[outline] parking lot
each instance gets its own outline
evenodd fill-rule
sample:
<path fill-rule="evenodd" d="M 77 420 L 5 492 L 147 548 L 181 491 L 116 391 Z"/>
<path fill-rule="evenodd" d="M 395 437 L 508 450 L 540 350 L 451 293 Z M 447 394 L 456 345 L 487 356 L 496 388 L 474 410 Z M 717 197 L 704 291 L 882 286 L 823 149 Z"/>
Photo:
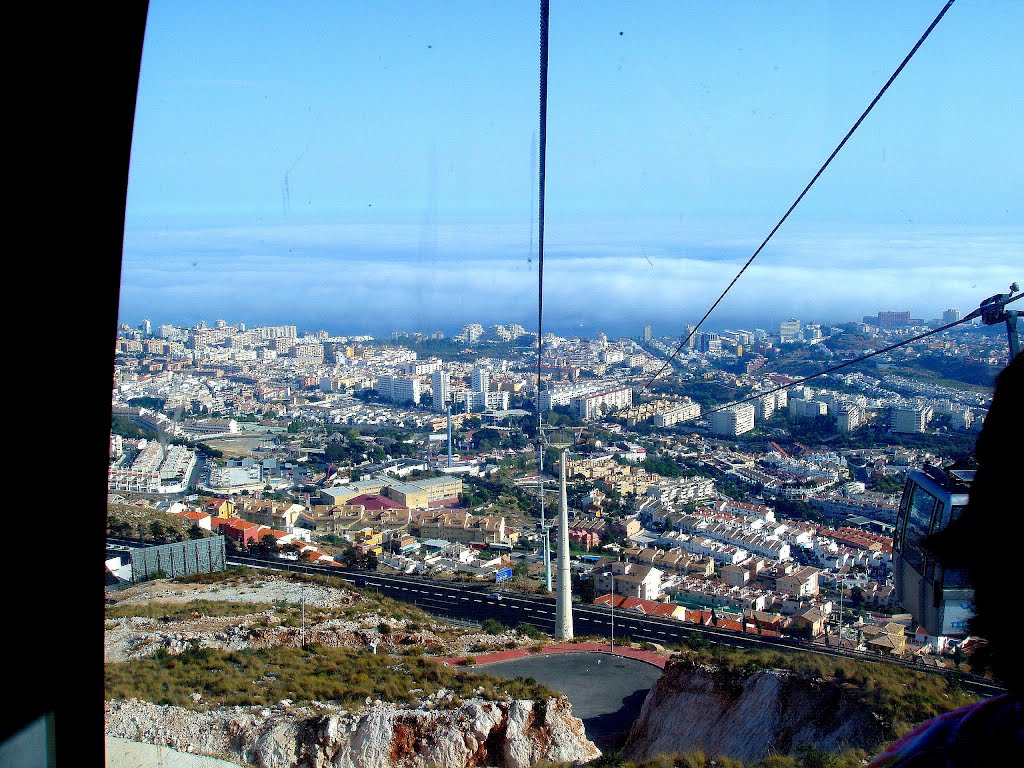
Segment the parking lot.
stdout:
<path fill-rule="evenodd" d="M 572 653 L 536 655 L 520 659 L 479 665 L 477 669 L 488 674 L 504 677 L 525 676 L 565 693 L 573 704 L 574 714 L 583 721 L 588 737 L 603 749 L 617 745 L 625 736 L 638 715 L 647 692 L 661 674 L 660 668 L 636 660 L 598 653 Z"/>

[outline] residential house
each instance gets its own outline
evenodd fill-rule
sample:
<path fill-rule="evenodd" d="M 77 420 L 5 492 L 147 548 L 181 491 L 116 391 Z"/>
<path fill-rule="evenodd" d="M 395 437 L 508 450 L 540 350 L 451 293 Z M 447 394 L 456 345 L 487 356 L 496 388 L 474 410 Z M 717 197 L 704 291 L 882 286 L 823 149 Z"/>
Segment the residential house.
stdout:
<path fill-rule="evenodd" d="M 627 562 L 613 562 L 599 571 L 594 571 L 595 590 L 599 593 L 613 593 L 646 600 L 655 600 L 662 594 L 662 571 L 656 568 Z"/>
<path fill-rule="evenodd" d="M 630 610 L 650 616 L 665 618 L 673 618 L 681 620 L 685 617 L 686 609 L 682 606 L 670 603 L 642 599 L 620 595 L 603 594 L 592 601 L 597 605 L 613 606 L 617 610 Z"/>
<path fill-rule="evenodd" d="M 205 511 L 213 517 L 224 519 L 234 516 L 235 508 L 234 502 L 228 499 L 222 498 L 213 498 L 208 501 L 205 506 Z"/>
<path fill-rule="evenodd" d="M 205 512 L 199 512 L 191 510 L 186 510 L 175 513 L 175 516 L 189 521 L 201 529 L 208 531 L 212 531 L 212 519 L 210 514 Z"/>
<path fill-rule="evenodd" d="M 819 590 L 818 579 L 819 569 L 807 566 L 793 569 L 790 573 L 778 576 L 775 581 L 775 590 L 784 594 L 798 596 L 813 596 L 818 594 Z"/>

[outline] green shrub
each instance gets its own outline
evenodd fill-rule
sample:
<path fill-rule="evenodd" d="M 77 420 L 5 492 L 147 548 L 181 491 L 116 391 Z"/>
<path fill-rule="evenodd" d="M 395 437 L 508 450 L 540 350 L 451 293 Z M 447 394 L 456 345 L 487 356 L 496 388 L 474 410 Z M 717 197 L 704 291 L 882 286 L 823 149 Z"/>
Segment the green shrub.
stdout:
<path fill-rule="evenodd" d="M 531 639 L 541 639 L 545 638 L 544 633 L 539 630 L 532 624 L 525 622 L 521 622 L 516 627 L 517 632 Z"/>
<path fill-rule="evenodd" d="M 492 618 L 487 618 L 482 624 L 482 629 L 486 634 L 498 635 L 502 634 L 509 629 L 504 624 L 497 620 Z"/>

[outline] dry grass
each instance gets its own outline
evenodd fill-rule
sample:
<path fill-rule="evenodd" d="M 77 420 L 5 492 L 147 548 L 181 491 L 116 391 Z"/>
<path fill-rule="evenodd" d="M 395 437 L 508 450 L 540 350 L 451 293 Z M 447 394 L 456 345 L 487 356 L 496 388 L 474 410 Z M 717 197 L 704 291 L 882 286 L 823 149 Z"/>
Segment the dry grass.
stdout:
<path fill-rule="evenodd" d="M 332 702 L 349 709 L 363 705 L 368 697 L 412 707 L 418 698 L 444 688 L 454 692 L 456 698 L 446 704 L 455 707 L 464 699 L 476 695 L 488 700 L 506 700 L 514 698 L 542 699 L 558 694 L 528 678 L 506 680 L 450 668 L 414 655 L 392 656 L 338 648 L 311 647 L 305 648 L 276 648 L 229 652 L 200 648 L 175 656 L 160 652 L 150 658 L 106 665 L 106 698 L 111 699 L 135 698 L 196 709 L 230 706 L 270 705 L 286 698 L 296 702 L 317 701 Z M 197 692 L 203 697 L 198 704 L 191 697 Z M 409 692 L 416 689 L 422 691 L 414 696 Z"/>

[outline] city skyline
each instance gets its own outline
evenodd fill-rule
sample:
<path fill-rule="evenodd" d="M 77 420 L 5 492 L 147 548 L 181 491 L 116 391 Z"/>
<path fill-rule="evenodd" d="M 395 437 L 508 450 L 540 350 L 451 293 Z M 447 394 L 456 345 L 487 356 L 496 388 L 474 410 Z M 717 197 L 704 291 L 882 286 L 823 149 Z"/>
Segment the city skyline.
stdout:
<path fill-rule="evenodd" d="M 185 322 L 232 309 L 267 324 L 289 322 L 382 335 L 397 327 L 452 328 L 468 322 L 536 324 L 536 8 L 533 2 L 478 9 L 388 7 L 287 9 L 258 4 L 244 19 L 223 5 L 188 10 L 152 3 L 143 58 L 129 188 L 121 297 L 121 319 L 175 315 Z M 654 4 L 632 15 L 613 3 L 552 7 L 544 323 L 565 332 L 631 334 L 645 321 L 677 334 L 701 317 L 933 17 L 941 3 L 825 5 L 793 14 L 776 5 L 745 3 L 726 9 Z M 929 306 L 970 308 L 1022 276 L 1021 149 L 1011 132 L 1024 115 L 1005 89 L 1024 74 L 1011 31 L 1024 23 L 1024 8 L 989 1 L 957 3 L 825 175 L 711 319 L 712 327 L 771 324 L 795 315 L 824 321 L 898 306 L 926 318 Z"/>

